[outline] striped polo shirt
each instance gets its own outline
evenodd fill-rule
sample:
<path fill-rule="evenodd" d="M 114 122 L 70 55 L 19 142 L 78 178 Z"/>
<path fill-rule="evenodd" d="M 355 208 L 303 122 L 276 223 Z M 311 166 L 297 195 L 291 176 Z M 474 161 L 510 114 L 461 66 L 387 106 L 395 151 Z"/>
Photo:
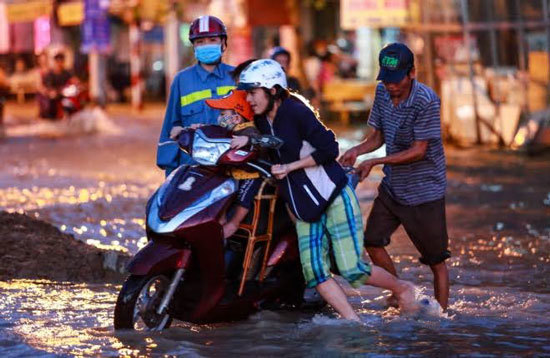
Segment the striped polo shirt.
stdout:
<path fill-rule="evenodd" d="M 382 181 L 382 186 L 399 204 L 413 206 L 443 198 L 446 190 L 446 172 L 444 152 L 442 143 L 440 117 L 440 101 L 436 93 L 429 87 L 413 79 L 411 93 L 407 99 L 394 106 L 389 94 L 381 82 L 377 87 L 374 103 L 370 113 L 368 124 L 382 132 L 386 148 L 387 156 L 409 149 L 414 141 L 429 141 L 425 157 L 421 160 L 407 164 L 391 165 L 385 164 L 383 170 L 385 176 Z"/>

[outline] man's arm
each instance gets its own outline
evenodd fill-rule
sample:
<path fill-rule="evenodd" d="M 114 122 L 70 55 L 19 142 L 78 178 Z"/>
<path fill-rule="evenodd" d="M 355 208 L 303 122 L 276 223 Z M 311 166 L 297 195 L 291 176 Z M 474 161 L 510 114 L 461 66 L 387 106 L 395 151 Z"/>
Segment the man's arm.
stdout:
<path fill-rule="evenodd" d="M 368 135 L 366 139 L 362 142 L 345 152 L 339 160 L 340 163 L 344 166 L 353 166 L 355 163 L 358 156 L 367 153 L 371 152 L 379 148 L 384 144 L 384 139 L 383 134 L 379 129 L 375 129 L 372 133 Z"/>
<path fill-rule="evenodd" d="M 424 158 L 428 147 L 428 141 L 421 140 L 423 141 L 414 141 L 409 149 L 395 153 L 385 157 L 369 159 L 364 161 L 357 167 L 356 171 L 358 174 L 361 181 L 368 176 L 373 166 L 381 164 L 389 164 L 393 165 L 406 164 L 418 161 Z"/>
<path fill-rule="evenodd" d="M 157 165 L 162 169 L 166 170 L 167 175 L 172 170 L 176 168 L 179 164 L 179 157 L 181 154 L 177 142 L 170 138 L 170 133 L 174 125 L 181 125 L 180 110 L 180 98 L 177 77 L 173 81 L 170 90 L 169 100 L 167 106 L 158 144 L 157 151 Z"/>

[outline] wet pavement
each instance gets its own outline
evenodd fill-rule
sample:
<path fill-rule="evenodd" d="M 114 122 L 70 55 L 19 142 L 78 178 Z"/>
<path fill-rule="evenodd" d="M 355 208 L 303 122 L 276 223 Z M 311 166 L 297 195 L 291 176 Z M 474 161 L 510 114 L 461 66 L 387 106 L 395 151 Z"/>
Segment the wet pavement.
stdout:
<path fill-rule="evenodd" d="M 118 285 L 69 283 L 23 280 L 0 282 L 0 357 L 93 356 L 226 356 L 230 355 L 293 356 L 550 356 L 550 157 L 527 158 L 514 153 L 477 149 L 460 150 L 447 147 L 449 178 L 447 201 L 448 226 L 453 256 L 449 261 L 452 288 L 449 313 L 442 315 L 427 310 L 415 316 L 404 316 L 384 306 L 384 292 L 371 288 L 356 290 L 347 288 L 355 308 L 360 311 L 364 326 L 338 321 L 329 310 L 313 314 L 293 312 L 262 312 L 243 322 L 199 326 L 177 322 L 173 328 L 161 333 L 114 332 L 112 322 Z M 56 136 L 51 126 L 41 127 L 17 110 L 11 112 L 8 106 L 8 138 L 0 143 L 0 209 L 24 213 L 49 222 L 78 239 L 97 246 L 122 248 L 131 254 L 144 244 L 144 209 L 146 200 L 162 181 L 163 173 L 155 167 L 156 140 L 163 120 L 159 106 L 136 116 L 123 107 L 111 110 L 111 118 L 120 131 L 107 130 L 91 135 L 61 129 Z M 415 250 L 400 229 L 389 248 L 401 276 L 414 282 L 424 289 L 424 294 L 431 295 L 431 271 L 418 264 Z M 358 190 L 364 214 L 368 213 L 382 174 L 377 168 Z M 347 147 L 360 139 L 361 129 L 338 131 L 341 145 Z"/>

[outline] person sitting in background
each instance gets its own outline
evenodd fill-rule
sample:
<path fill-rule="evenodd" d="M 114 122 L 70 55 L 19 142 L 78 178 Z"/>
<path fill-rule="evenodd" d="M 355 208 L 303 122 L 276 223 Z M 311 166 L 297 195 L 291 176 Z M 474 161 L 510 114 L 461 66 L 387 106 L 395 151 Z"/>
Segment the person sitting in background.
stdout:
<path fill-rule="evenodd" d="M 17 94 L 17 100 L 19 103 L 23 103 L 25 99 L 25 95 L 28 93 L 32 93 L 36 92 L 38 88 L 36 78 L 33 72 L 27 69 L 26 63 L 24 59 L 20 57 L 16 59 L 14 71 L 9 78 L 10 92 Z"/>
<path fill-rule="evenodd" d="M 279 46 L 275 46 L 277 47 L 272 48 L 270 52 L 270 58 L 278 62 L 286 73 L 286 77 L 287 81 L 288 89 L 293 92 L 302 92 L 301 86 L 299 80 L 295 77 L 289 75 L 289 69 L 291 61 L 291 55 L 289 51 L 283 47 Z"/>

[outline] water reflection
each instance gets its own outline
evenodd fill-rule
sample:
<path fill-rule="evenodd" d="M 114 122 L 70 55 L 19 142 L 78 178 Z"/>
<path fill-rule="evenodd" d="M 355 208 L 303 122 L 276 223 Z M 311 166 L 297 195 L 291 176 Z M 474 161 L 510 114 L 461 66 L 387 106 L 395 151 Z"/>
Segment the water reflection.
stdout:
<path fill-rule="evenodd" d="M 527 171 L 533 175 L 506 176 L 506 171 L 475 175 L 487 163 L 495 163 L 493 159 L 466 152 L 451 152 L 451 175 L 449 179 L 448 216 L 453 256 L 449 261 L 451 272 L 451 305 L 448 315 L 425 314 L 411 317 L 401 316 L 394 310 L 384 308 L 385 294 L 375 289 L 349 290 L 354 307 L 359 311 L 365 325 L 356 325 L 336 320 L 331 311 L 312 313 L 284 312 L 262 312 L 243 322 L 200 326 L 178 322 L 168 331 L 156 333 L 113 332 L 113 313 L 118 287 L 110 285 L 90 285 L 20 280 L 0 283 L 0 356 L 179 356 L 339 356 L 350 355 L 363 356 L 550 356 L 550 255 L 550 223 L 548 219 L 549 184 L 529 183 L 530 178 L 544 177 L 545 166 Z M 132 141 L 106 142 L 89 138 L 81 141 L 37 142 L 0 147 L 0 154 L 8 160 L 0 164 L 0 207 L 10 211 L 23 212 L 52 223 L 63 231 L 91 244 L 135 252 L 144 244 L 144 203 L 162 179 L 162 173 L 153 167 L 156 136 L 151 136 L 153 124 L 140 133 L 133 133 Z M 431 296 L 432 275 L 429 269 L 418 264 L 418 254 L 399 231 L 389 250 L 402 277 L 426 288 L 424 294 Z M 381 173 L 377 168 L 370 179 L 361 184 L 359 194 L 364 214 L 368 213 Z M 364 131 L 356 131 L 341 142 L 343 149 L 357 143 Z M 460 166 L 475 160 L 475 165 Z"/>
<path fill-rule="evenodd" d="M 7 348 L 19 345 L 17 352 L 35 356 L 62 355 L 79 356 L 128 356 L 132 357 L 158 355 L 207 357 L 228 356 L 308 356 L 385 355 L 393 356 L 426 355 L 528 355 L 536 352 L 550 354 L 550 334 L 546 314 L 550 306 L 550 299 L 548 295 L 526 293 L 502 287 L 485 288 L 460 286 L 454 288 L 455 300 L 448 315 L 428 315 L 402 316 L 394 309 L 384 309 L 379 290 L 371 289 L 350 292 L 354 306 L 360 311 L 364 324 L 360 325 L 331 318 L 332 313 L 261 312 L 242 322 L 199 326 L 179 322 L 167 331 L 151 333 L 137 333 L 129 331 L 112 332 L 112 312 L 118 287 L 111 285 L 91 285 L 20 280 L 0 283 L 0 292 L 4 298 L 0 303 L 0 333 L 3 338 L 0 344 L 0 351 L 9 355 Z"/>
<path fill-rule="evenodd" d="M 156 187 L 156 184 L 144 185 L 134 185 L 99 182 L 98 186 L 78 188 L 71 186 L 63 188 L 34 187 L 21 189 L 16 187 L 0 189 L 0 206 L 9 212 L 26 213 L 40 219 L 50 222 L 59 227 L 61 231 L 71 234 L 79 239 L 97 247 L 135 252 L 146 243 L 145 233 L 144 207 L 147 199 Z M 121 216 L 113 216 L 114 212 Z"/>

